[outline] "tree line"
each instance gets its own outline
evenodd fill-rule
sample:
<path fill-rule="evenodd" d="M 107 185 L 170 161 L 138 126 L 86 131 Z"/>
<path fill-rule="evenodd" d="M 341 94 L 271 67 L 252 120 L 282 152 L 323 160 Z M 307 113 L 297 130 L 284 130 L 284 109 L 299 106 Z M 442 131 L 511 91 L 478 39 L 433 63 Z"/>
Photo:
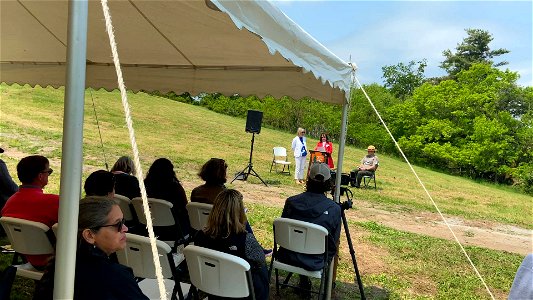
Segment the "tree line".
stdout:
<path fill-rule="evenodd" d="M 509 52 L 505 49 L 490 50 L 489 44 L 493 37 L 486 31 L 478 29 L 466 29 L 467 37 L 457 45 L 456 51 L 447 50 L 443 51 L 444 60 L 441 65 L 448 75 L 438 78 L 426 78 L 423 71 L 427 64 L 426 59 L 382 67 L 384 85 L 372 84 L 363 87 L 407 156 L 414 163 L 462 176 L 516 186 L 533 196 L 533 88 L 518 86 L 519 73 L 498 68 L 508 62 L 493 62 L 494 58 Z M 248 110 L 253 109 L 263 111 L 263 126 L 293 132 L 298 127 L 306 128 L 309 135 L 317 137 L 323 132 L 328 132 L 333 139 L 339 139 L 342 107 L 308 98 L 295 100 L 289 97 L 275 98 L 268 96 L 261 99 L 255 96 L 243 97 L 236 95 L 228 97 L 220 94 L 206 94 L 194 98 L 188 94 L 178 95 L 171 93 L 163 96 L 174 100 L 202 106 L 219 113 L 245 118 Z M 399 154 L 393 142 L 360 89 L 351 94 L 346 143 L 360 147 L 372 144 L 379 148 L 381 152 L 395 155 Z"/>

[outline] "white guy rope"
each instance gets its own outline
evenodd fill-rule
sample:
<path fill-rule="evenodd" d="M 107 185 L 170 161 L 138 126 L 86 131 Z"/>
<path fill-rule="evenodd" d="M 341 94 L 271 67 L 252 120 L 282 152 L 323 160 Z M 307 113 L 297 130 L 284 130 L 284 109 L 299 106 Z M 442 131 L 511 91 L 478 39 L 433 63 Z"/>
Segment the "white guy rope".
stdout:
<path fill-rule="evenodd" d="M 459 240 L 451 227 L 441 212 L 436 203 L 414 169 L 389 129 L 371 100 L 355 75 L 354 77 L 374 111 L 390 136 L 404 159 L 407 163 L 420 184 L 431 201 L 433 205 L 453 236 L 455 240 L 464 254 L 487 291 L 493 300 L 495 299 L 489 288 L 467 253 Z"/>
<path fill-rule="evenodd" d="M 149 237 L 156 274 L 160 295 L 162 300 L 166 300 L 167 296 L 162 273 L 155 237 L 153 229 L 151 213 L 148 205 L 146 189 L 142 178 L 144 178 L 140 162 L 138 149 L 135 137 L 128 100 L 121 69 L 118 54 L 109 8 L 107 4 L 107 0 L 101 0 L 102 7 L 106 24 L 106 30 L 108 34 L 118 81 L 122 102 L 124 108 L 126 121 L 133 152 L 137 178 L 139 178 L 139 184 L 143 203 L 143 207 L 146 217 Z"/>

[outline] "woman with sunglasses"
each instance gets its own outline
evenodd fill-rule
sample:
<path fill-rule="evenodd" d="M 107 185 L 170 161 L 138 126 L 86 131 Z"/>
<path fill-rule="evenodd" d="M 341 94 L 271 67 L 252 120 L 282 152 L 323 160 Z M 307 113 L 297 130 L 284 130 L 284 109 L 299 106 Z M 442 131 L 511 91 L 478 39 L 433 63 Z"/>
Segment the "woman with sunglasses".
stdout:
<path fill-rule="evenodd" d="M 306 131 L 302 128 L 298 128 L 297 132 L 297 136 L 293 139 L 291 147 L 294 153 L 295 161 L 295 180 L 297 184 L 301 184 L 305 183 L 304 178 L 304 172 L 306 160 L 307 152 L 306 139 L 305 135 Z"/>
<path fill-rule="evenodd" d="M 77 251 L 74 292 L 74 299 L 78 300 L 91 299 L 149 299 L 142 292 L 138 285 L 130 268 L 117 263 L 111 257 L 116 251 L 126 248 L 126 233 L 128 229 L 124 224 L 123 214 L 119 207 L 112 199 L 105 197 L 88 197 L 80 201 L 78 225 L 78 247 Z M 53 262 L 36 288 L 34 299 L 52 299 L 53 291 Z"/>

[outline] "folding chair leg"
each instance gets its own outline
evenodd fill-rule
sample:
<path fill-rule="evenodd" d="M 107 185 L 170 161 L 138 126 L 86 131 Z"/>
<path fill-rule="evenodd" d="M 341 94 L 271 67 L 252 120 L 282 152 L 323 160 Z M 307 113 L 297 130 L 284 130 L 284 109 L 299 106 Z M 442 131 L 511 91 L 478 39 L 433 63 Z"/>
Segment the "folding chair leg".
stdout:
<path fill-rule="evenodd" d="M 175 281 L 175 283 L 171 297 L 171 300 L 175 300 L 177 299 L 181 300 L 185 300 L 181 286 L 180 281 Z M 176 294 L 178 294 L 178 297 L 176 297 Z"/>
<path fill-rule="evenodd" d="M 270 174 L 272 172 L 272 168 L 274 164 L 274 162 L 272 162 L 270 170 Z"/>
<path fill-rule="evenodd" d="M 276 294 L 279 295 L 279 276 L 278 278 L 279 274 L 278 269 L 275 269 L 275 276 L 276 290 Z"/>

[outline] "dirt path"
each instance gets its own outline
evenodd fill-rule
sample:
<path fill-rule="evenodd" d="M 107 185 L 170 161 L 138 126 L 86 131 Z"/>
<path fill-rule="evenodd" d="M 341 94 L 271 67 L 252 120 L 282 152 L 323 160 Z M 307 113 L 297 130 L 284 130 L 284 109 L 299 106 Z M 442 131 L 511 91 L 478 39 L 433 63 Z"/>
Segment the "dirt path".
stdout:
<path fill-rule="evenodd" d="M 533 231 L 509 225 L 490 222 L 469 221 L 455 216 L 445 216 L 447 222 L 462 245 L 471 245 L 525 255 L 533 251 Z M 367 201 L 358 200 L 354 203 L 355 209 L 347 211 L 347 219 L 357 221 L 373 221 L 391 228 L 450 240 L 456 240 L 438 213 L 428 212 L 406 212 L 401 210 L 393 211 Z M 246 201 L 282 207 L 286 198 L 304 189 L 296 186 L 282 187 L 266 187 L 262 185 L 235 181 L 236 188 L 243 192 Z"/>

